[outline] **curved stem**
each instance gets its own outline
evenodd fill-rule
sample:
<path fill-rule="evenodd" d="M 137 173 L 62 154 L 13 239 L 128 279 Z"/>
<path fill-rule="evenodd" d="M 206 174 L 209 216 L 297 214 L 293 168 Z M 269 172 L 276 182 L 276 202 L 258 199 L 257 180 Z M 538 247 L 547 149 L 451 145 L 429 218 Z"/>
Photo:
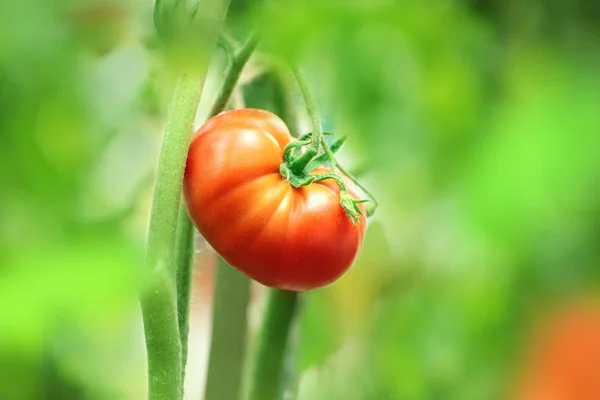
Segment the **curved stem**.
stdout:
<path fill-rule="evenodd" d="M 370 216 L 373 214 L 378 206 L 378 203 L 375 198 L 364 185 L 362 185 L 356 177 L 348 171 L 341 165 L 338 162 L 337 167 L 338 169 L 364 192 L 370 199 L 373 205 L 373 207 L 367 209 L 367 215 Z"/>
<path fill-rule="evenodd" d="M 301 92 L 303 96 L 307 111 L 311 120 L 312 130 L 312 139 L 310 147 L 290 165 L 290 169 L 296 174 L 301 175 L 304 169 L 311 159 L 315 157 L 318 153 L 323 134 L 321 124 L 321 117 L 316 99 L 311 91 L 307 82 L 303 74 L 298 69 L 294 69 L 294 74 Z"/>
<path fill-rule="evenodd" d="M 156 270 L 152 274 L 140 298 L 143 312 L 143 321 L 145 332 L 146 347 L 148 351 L 148 399 L 153 400 L 163 400 L 180 399 L 182 394 L 181 357 L 181 345 L 177 328 L 176 303 L 176 291 L 175 284 L 171 276 L 164 270 Z"/>
<path fill-rule="evenodd" d="M 326 141 L 324 136 L 322 136 L 321 141 L 323 149 L 324 147 L 325 154 L 326 154 L 330 164 L 330 168 L 335 174 L 335 170 L 337 166 L 337 161 L 334 154 L 329 146 Z"/>
<path fill-rule="evenodd" d="M 209 362 L 205 394 L 205 400 L 236 400 L 240 399 L 243 377 L 244 362 L 246 351 L 247 327 L 247 308 L 250 292 L 250 279 L 226 263 L 222 258 L 218 257 L 212 324 L 212 333 L 210 349 Z"/>
<path fill-rule="evenodd" d="M 338 183 L 340 190 L 340 204 L 350 219 L 353 224 L 358 224 L 360 221 L 360 215 L 364 215 L 364 212 L 360 209 L 359 204 L 367 202 L 370 202 L 370 200 L 357 200 L 352 197 L 347 191 L 347 187 L 342 178 L 338 174 L 334 173 L 329 173 L 327 174 L 323 174 L 313 175 L 314 181 L 319 181 L 327 179 L 334 179 Z"/>
<path fill-rule="evenodd" d="M 292 320 L 295 313 L 298 293 L 294 292 L 271 289 L 267 299 L 266 310 L 264 315 L 256 354 L 255 363 L 251 372 L 252 380 L 248 400 L 276 400 L 281 382 L 285 352 Z"/>
<path fill-rule="evenodd" d="M 177 223 L 185 160 L 193 123 L 195 118 L 206 71 L 198 73 L 183 73 L 177 82 L 166 126 L 158 167 L 150 221 L 147 255 L 148 263 L 151 269 L 150 285 L 141 298 L 148 357 L 148 370 L 149 398 L 153 400 L 169 400 L 181 398 L 182 383 L 181 347 L 177 316 L 176 269 L 174 258 L 176 239 L 175 234 Z"/>
<path fill-rule="evenodd" d="M 226 32 L 222 32 L 218 39 L 218 40 L 217 44 L 221 47 L 223 48 L 230 58 L 232 58 L 236 51 L 238 46 L 235 40 L 231 35 Z"/>
<path fill-rule="evenodd" d="M 178 77 L 167 118 L 161 151 L 159 157 L 150 220 L 147 247 L 147 260 L 150 271 L 148 284 L 142 292 L 141 299 L 148 363 L 148 399 L 153 400 L 180 400 L 183 392 L 182 377 L 182 348 L 179 328 L 176 278 L 178 266 L 175 262 L 176 233 L 184 170 L 189 142 L 208 68 L 208 61 L 203 57 L 194 59 L 192 64 L 178 65 Z M 203 38 L 204 50 L 211 50 L 216 42 L 218 32 L 229 7 L 229 0 L 221 0 L 214 3 L 198 22 L 203 22 L 203 31 L 209 33 Z M 155 12 L 163 9 L 158 1 L 155 5 Z"/>
<path fill-rule="evenodd" d="M 243 69 L 259 42 L 258 36 L 253 33 L 235 53 L 225 73 L 225 77 L 218 92 L 219 93 L 209 114 L 209 118 L 216 115 L 224 110 L 234 90 Z"/>
<path fill-rule="evenodd" d="M 330 173 L 326 174 L 323 174 L 313 175 L 315 181 L 319 181 L 329 179 L 333 179 L 336 181 L 340 188 L 340 192 L 342 193 L 346 193 L 347 191 L 347 187 L 340 176 L 334 173 Z"/>
<path fill-rule="evenodd" d="M 185 205 L 182 200 L 180 208 L 177 229 L 177 244 L 175 256 L 175 260 L 177 267 L 177 275 L 176 279 L 177 289 L 177 305 L 178 325 L 181 345 L 182 363 L 182 386 L 185 378 L 185 372 L 187 360 L 189 325 L 188 319 L 189 315 L 194 250 L 195 246 L 194 239 L 194 230 L 193 225 L 188 215 Z"/>
<path fill-rule="evenodd" d="M 275 89 L 275 101 L 276 105 L 275 114 L 279 116 L 285 122 L 293 137 L 298 137 L 298 125 L 293 90 L 294 85 L 291 77 L 288 71 L 284 71 L 279 68 L 275 68 L 271 73 Z"/>

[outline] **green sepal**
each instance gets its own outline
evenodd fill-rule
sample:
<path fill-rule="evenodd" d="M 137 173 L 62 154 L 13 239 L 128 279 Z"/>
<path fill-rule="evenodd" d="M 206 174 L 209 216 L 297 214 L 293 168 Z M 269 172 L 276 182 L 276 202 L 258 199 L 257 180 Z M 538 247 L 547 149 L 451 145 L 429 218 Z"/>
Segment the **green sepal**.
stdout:
<path fill-rule="evenodd" d="M 298 188 L 303 186 L 307 186 L 314 182 L 315 178 L 313 175 L 307 174 L 299 176 L 293 174 L 287 164 L 285 162 L 280 165 L 280 173 L 282 177 L 290 183 L 293 187 Z"/>
<path fill-rule="evenodd" d="M 324 153 L 314 159 L 306 166 L 305 171 L 309 173 L 318 167 L 329 161 L 329 155 Z M 334 142 L 330 147 L 331 152 L 334 154 L 339 150 L 346 141 L 346 137 L 342 137 Z"/>
<path fill-rule="evenodd" d="M 357 204 L 368 202 L 371 200 L 356 200 L 350 195 L 346 192 L 340 192 L 340 204 L 350 219 L 353 225 L 359 224 L 360 220 L 359 215 L 364 216 L 363 212 Z"/>

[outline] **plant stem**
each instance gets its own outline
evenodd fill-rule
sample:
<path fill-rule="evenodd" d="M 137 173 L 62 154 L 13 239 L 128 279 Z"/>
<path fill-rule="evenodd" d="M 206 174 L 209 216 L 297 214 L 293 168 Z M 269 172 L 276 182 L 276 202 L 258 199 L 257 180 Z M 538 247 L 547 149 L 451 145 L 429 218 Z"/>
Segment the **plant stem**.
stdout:
<path fill-rule="evenodd" d="M 228 67 L 225 73 L 225 77 L 219 90 L 219 93 L 209 114 L 209 118 L 216 115 L 224 110 L 233 92 L 245 65 L 258 44 L 259 42 L 257 35 L 251 35 L 244 43 L 234 54 Z"/>
<path fill-rule="evenodd" d="M 277 115 L 285 122 L 292 136 L 298 138 L 298 124 L 293 94 L 293 83 L 289 81 L 292 79 L 286 72 L 282 71 L 278 68 L 275 68 L 270 74 L 274 85 L 275 99 L 276 106 L 275 113 Z"/>
<path fill-rule="evenodd" d="M 259 336 L 259 341 L 256 354 L 255 365 L 253 366 L 249 400 L 276 400 L 281 383 L 285 352 L 290 330 L 291 322 L 295 313 L 298 293 L 273 289 L 269 291 L 261 332 Z"/>
<path fill-rule="evenodd" d="M 378 206 L 378 204 L 375 198 L 368 190 L 365 186 L 361 184 L 359 180 L 352 174 L 341 165 L 338 162 L 337 168 L 347 177 L 361 189 L 370 199 L 372 203 L 372 207 L 367 207 L 367 215 L 370 216 L 373 214 Z"/>
<path fill-rule="evenodd" d="M 177 244 L 175 256 L 175 261 L 177 268 L 177 275 L 176 279 L 177 287 L 177 305 L 178 325 L 181 345 L 182 363 L 182 386 L 184 382 L 188 348 L 189 320 L 190 299 L 192 282 L 193 261 L 195 248 L 194 227 L 188 215 L 185 205 L 182 201 L 179 212 L 179 218 L 177 228 Z"/>
<path fill-rule="evenodd" d="M 328 158 L 330 166 L 330 168 L 334 173 L 337 166 L 337 161 L 334 155 L 326 141 L 324 135 L 321 139 L 321 143 Z"/>
<path fill-rule="evenodd" d="M 294 69 L 294 74 L 304 100 L 308 114 L 311 120 L 312 130 L 311 144 L 304 153 L 300 156 L 290 165 L 290 169 L 296 174 L 301 175 L 308 162 L 318 154 L 320 144 L 321 144 L 323 134 L 321 124 L 321 117 L 316 99 L 313 94 L 304 76 L 298 69 Z"/>
<path fill-rule="evenodd" d="M 176 302 L 175 283 L 171 276 L 167 274 L 165 270 L 156 270 L 151 274 L 150 279 L 141 296 L 141 301 L 146 341 L 146 346 L 148 350 L 148 394 L 150 400 L 163 400 L 180 399 L 182 394 L 181 375 L 181 345 L 177 329 Z"/>
<path fill-rule="evenodd" d="M 218 43 L 226 52 L 230 58 L 234 55 L 237 49 L 238 45 L 235 40 L 229 33 L 225 32 L 221 32 L 221 35 L 219 36 Z"/>
<path fill-rule="evenodd" d="M 294 398 L 298 389 L 299 377 L 296 373 L 296 361 L 299 345 L 300 321 L 302 310 L 302 302 L 304 297 L 298 292 L 295 308 L 290 326 L 290 330 L 288 338 L 288 343 L 284 358 L 284 364 L 280 386 L 278 393 L 278 400 L 284 400 L 287 392 Z"/>
<path fill-rule="evenodd" d="M 183 73 L 177 82 L 165 130 L 164 138 L 159 160 L 151 214 L 148 242 L 148 257 L 150 265 L 154 268 L 165 269 L 171 276 L 175 276 L 175 264 L 173 260 L 176 238 L 175 234 L 177 223 L 182 183 L 187 151 L 194 121 L 204 80 L 204 74 Z"/>
<path fill-rule="evenodd" d="M 152 270 L 149 285 L 141 299 L 148 356 L 148 369 L 149 399 L 154 400 L 177 400 L 181 398 L 182 388 L 181 345 L 177 318 L 176 267 L 174 260 L 176 240 L 176 231 L 183 174 L 187 150 L 205 76 L 205 72 L 183 73 L 179 78 L 176 85 L 167 122 L 159 160 L 149 230 L 147 256 L 149 265 Z"/>
<path fill-rule="evenodd" d="M 147 260 L 150 270 L 148 286 L 144 288 L 141 298 L 148 362 L 148 396 L 150 400 L 181 400 L 183 391 L 182 347 L 179 328 L 177 296 L 177 271 L 179 266 L 175 261 L 176 233 L 182 184 L 187 151 L 208 67 L 206 55 L 216 43 L 217 36 L 228 9 L 230 0 L 218 0 L 195 20 L 203 28 L 202 49 L 198 49 L 198 57 L 191 57 L 195 62 L 190 65 L 176 63 L 178 77 L 167 118 L 161 151 L 159 157 L 149 228 L 147 247 Z M 155 13 L 163 11 L 161 3 L 157 1 L 155 5 Z M 189 38 L 178 38 L 184 42 Z"/>
<path fill-rule="evenodd" d="M 213 312 L 211 344 L 205 396 L 205 400 L 236 400 L 240 398 L 243 379 L 243 371 L 246 351 L 247 331 L 247 305 L 249 300 L 250 280 L 240 272 L 229 265 L 219 256 L 217 266 L 217 273 Z"/>

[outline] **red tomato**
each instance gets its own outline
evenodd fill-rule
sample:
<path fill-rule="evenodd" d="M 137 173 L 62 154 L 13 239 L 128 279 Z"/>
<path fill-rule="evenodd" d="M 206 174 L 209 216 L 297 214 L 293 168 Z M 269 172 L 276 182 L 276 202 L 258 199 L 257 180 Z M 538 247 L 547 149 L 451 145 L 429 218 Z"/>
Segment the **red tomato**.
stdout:
<path fill-rule="evenodd" d="M 270 112 L 256 109 L 240 109 L 222 113 L 214 117 L 198 130 L 191 142 L 184 179 L 184 196 L 189 213 L 199 231 L 220 255 L 231 265 L 262 284 L 279 289 L 299 291 L 322 287 L 338 279 L 351 265 L 361 245 L 365 232 L 366 218 L 360 215 L 359 223 L 354 226 L 340 205 L 339 186 L 334 180 L 319 181 L 296 189 L 281 177 L 279 170 L 285 146 L 293 139 L 283 121 Z M 346 179 L 349 194 L 358 200 L 358 192 L 355 186 Z M 313 173 L 331 173 L 329 169 L 321 168 Z"/>
<path fill-rule="evenodd" d="M 527 359 L 525 371 L 516 399 L 521 400 L 600 400 L 600 304 L 596 302 L 579 302 L 555 313 L 542 325 L 534 337 L 533 348 Z"/>

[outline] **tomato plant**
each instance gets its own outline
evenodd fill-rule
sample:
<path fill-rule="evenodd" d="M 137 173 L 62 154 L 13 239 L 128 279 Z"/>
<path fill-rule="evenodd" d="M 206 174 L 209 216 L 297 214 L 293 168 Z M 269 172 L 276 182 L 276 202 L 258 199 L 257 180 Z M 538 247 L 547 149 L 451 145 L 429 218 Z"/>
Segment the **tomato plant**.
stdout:
<path fill-rule="evenodd" d="M 316 180 L 304 186 L 296 187 L 282 174 L 286 148 L 294 140 L 284 122 L 272 113 L 257 109 L 240 109 L 222 113 L 214 117 L 199 129 L 191 141 L 184 178 L 184 195 L 190 216 L 199 230 L 220 255 L 230 264 L 252 278 L 270 287 L 298 291 L 321 287 L 335 281 L 349 268 L 361 246 L 365 232 L 366 222 L 364 206 L 358 203 L 361 213 L 356 213 L 356 220 L 352 220 L 340 203 L 344 191 L 357 201 L 359 197 L 358 190 L 350 180 L 344 178 L 345 190 L 333 179 Z M 329 176 L 332 172 L 329 168 L 317 167 L 311 176 Z"/>

